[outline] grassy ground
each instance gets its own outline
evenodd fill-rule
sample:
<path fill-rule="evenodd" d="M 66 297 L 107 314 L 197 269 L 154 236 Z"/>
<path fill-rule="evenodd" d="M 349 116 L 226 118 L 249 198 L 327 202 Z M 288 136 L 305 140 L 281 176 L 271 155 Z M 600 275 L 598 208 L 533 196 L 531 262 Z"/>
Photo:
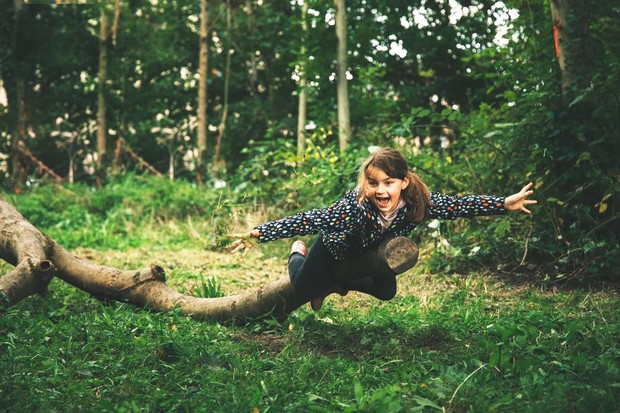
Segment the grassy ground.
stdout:
<path fill-rule="evenodd" d="M 47 296 L 30 298 L 3 312 L 0 318 L 0 410 L 10 412 L 90 411 L 321 412 L 398 412 L 611 412 L 620 410 L 620 298 L 614 289 L 547 290 L 484 274 L 458 275 L 426 273 L 423 261 L 413 271 L 401 276 L 398 297 L 385 303 L 352 292 L 346 297 L 330 296 L 321 312 L 314 313 L 304 306 L 282 323 L 266 320 L 245 325 L 198 322 L 177 313 L 154 313 L 119 303 L 104 304 L 55 279 Z M 195 294 L 204 276 L 216 277 L 224 294 L 233 294 L 285 276 L 286 241 L 252 251 L 244 261 L 227 254 L 184 245 L 172 251 L 163 247 L 139 247 L 122 251 L 75 250 L 76 254 L 99 263 L 128 269 L 156 263 L 166 268 L 171 286 Z M 1 265 L 0 274 L 9 268 Z"/>

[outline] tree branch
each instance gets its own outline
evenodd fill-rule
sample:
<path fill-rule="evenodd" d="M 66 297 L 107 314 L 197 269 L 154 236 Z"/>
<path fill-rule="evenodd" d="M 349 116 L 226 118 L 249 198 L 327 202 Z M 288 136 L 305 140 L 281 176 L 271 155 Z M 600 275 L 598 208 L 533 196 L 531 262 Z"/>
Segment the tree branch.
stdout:
<path fill-rule="evenodd" d="M 0 278 L 0 297 L 2 301 L 2 306 L 10 306 L 33 294 L 44 294 L 55 272 L 55 268 L 49 260 L 39 260 L 32 258 L 27 258 L 19 263 L 13 271 Z"/>

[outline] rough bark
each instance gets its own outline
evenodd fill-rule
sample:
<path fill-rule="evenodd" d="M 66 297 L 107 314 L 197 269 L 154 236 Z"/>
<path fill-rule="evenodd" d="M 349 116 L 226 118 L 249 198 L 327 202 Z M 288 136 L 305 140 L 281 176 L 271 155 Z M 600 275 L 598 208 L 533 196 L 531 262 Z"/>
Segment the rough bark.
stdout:
<path fill-rule="evenodd" d="M 0 278 L 0 294 L 4 299 L 2 305 L 10 306 L 31 295 L 45 292 L 55 270 L 52 263 L 46 259 L 45 246 L 47 242 L 47 238 L 26 220 L 10 205 L 0 200 L 0 257 L 17 268 Z"/>
<path fill-rule="evenodd" d="M 198 97 L 197 122 L 197 163 L 198 173 L 197 178 L 200 183 L 203 179 L 203 176 L 206 158 L 207 144 L 207 100 L 208 96 L 207 92 L 208 64 L 208 0 L 201 0 L 201 9 L 199 43 L 199 74 Z"/>
<path fill-rule="evenodd" d="M 107 134 L 106 109 L 105 88 L 107 77 L 107 54 L 108 32 L 108 19 L 104 5 L 101 9 L 100 31 L 99 40 L 99 60 L 98 75 L 97 132 L 97 151 L 98 155 L 97 164 L 97 183 L 98 187 L 102 187 L 105 176 L 105 172 L 107 153 Z"/>
<path fill-rule="evenodd" d="M 33 258 L 27 258 L 19 263 L 14 270 L 8 273 L 0 279 L 0 296 L 5 306 L 10 306 L 33 294 L 42 294 L 47 291 L 47 287 L 55 272 L 55 268 L 49 260 L 41 260 Z"/>
<path fill-rule="evenodd" d="M 556 55 L 560 70 L 562 94 L 564 103 L 568 105 L 589 86 L 591 78 L 590 70 L 589 43 L 589 30 L 588 3 L 583 1 L 553 0 L 549 2 L 553 24 Z"/>
<path fill-rule="evenodd" d="M 80 258 L 67 251 L 32 225 L 12 206 L 4 201 L 0 201 L 0 257 L 17 267 L 0 279 L 0 295 L 5 297 L 3 306 L 12 305 L 29 295 L 45 291 L 52 275 L 98 298 L 127 302 L 134 305 L 164 311 L 179 308 L 182 312 L 197 318 L 223 321 L 234 320 L 248 320 L 269 316 L 283 318 L 309 300 L 293 290 L 287 277 L 242 294 L 218 298 L 200 298 L 184 295 L 167 286 L 165 273 L 162 267 L 152 266 L 136 270 L 126 270 L 102 266 Z M 418 250 L 414 243 L 404 236 L 388 240 L 375 249 L 342 262 L 336 271 L 337 275 L 334 282 L 338 283 L 362 276 L 396 274 L 409 270 L 417 262 Z"/>
<path fill-rule="evenodd" d="M 19 46 L 21 30 L 23 0 L 14 0 L 13 28 L 11 38 L 10 52 L 12 59 L 7 59 L 7 64 L 0 64 L 0 69 L 2 73 L 8 97 L 9 112 L 9 116 L 13 123 L 13 131 L 12 148 L 10 157 L 11 173 L 11 179 L 17 192 L 24 186 L 26 179 L 25 159 L 19 148 L 25 140 L 26 132 L 26 111 L 24 69 L 24 64 L 21 50 Z"/>

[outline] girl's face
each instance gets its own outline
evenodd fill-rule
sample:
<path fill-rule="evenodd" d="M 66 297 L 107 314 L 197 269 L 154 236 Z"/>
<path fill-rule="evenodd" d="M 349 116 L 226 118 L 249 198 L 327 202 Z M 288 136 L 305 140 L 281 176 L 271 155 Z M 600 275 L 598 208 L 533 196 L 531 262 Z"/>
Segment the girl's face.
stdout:
<path fill-rule="evenodd" d="M 401 193 L 409 184 L 408 178 L 401 179 L 389 177 L 383 170 L 375 167 L 368 170 L 367 180 L 366 197 L 378 208 L 381 213 L 385 215 L 393 211 L 397 208 Z"/>

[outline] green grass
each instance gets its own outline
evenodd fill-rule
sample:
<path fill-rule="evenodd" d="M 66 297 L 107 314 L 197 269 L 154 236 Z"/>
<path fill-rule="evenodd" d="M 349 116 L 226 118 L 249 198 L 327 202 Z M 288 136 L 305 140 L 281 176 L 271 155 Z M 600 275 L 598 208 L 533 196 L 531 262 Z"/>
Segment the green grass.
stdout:
<path fill-rule="evenodd" d="M 115 302 L 105 304 L 56 279 L 51 283 L 49 295 L 31 297 L 0 313 L 0 410 L 8 412 L 51 412 L 55 411 L 132 412 L 170 411 L 241 412 L 612 412 L 620 410 L 620 299 L 615 289 L 553 289 L 478 273 L 463 275 L 429 273 L 428 252 L 423 247 L 421 261 L 413 271 L 400 277 L 398 297 L 385 303 L 352 293 L 345 297 L 330 297 L 321 311 L 313 314 L 307 306 L 296 311 L 282 324 L 269 319 L 248 324 L 199 322 L 176 312 L 158 313 Z M 199 297 L 238 293 L 286 275 L 287 240 L 259 247 L 242 260 L 223 251 L 218 237 L 233 226 L 242 227 L 233 206 L 182 183 L 178 194 L 164 181 L 135 182 L 130 179 L 114 192 L 97 194 L 96 202 L 87 188 L 73 188 L 70 194 L 43 192 L 13 199 L 24 215 L 66 247 L 99 264 L 131 270 L 155 263 L 165 268 L 170 286 Z M 9 271 L 9 264 L 0 264 L 0 275 Z"/>
<path fill-rule="evenodd" d="M 0 391 L 0 402 L 6 411 L 178 411 L 267 412 L 338 411 L 357 412 L 436 411 L 461 412 L 605 412 L 616 411 L 620 405 L 620 352 L 618 348 L 620 303 L 616 292 L 562 291 L 552 294 L 534 288 L 512 287 L 485 276 L 467 278 L 444 276 L 430 278 L 413 272 L 402 279 L 406 294 L 384 304 L 358 295 L 328 300 L 325 309 L 316 314 L 303 307 L 282 324 L 269 320 L 242 325 L 199 322 L 177 313 L 154 313 L 120 303 L 104 304 L 55 279 L 47 297 L 31 297 L 6 311 L 0 319 L 0 365 L 5 366 Z M 263 258 L 256 255 L 248 260 L 258 265 Z"/>

